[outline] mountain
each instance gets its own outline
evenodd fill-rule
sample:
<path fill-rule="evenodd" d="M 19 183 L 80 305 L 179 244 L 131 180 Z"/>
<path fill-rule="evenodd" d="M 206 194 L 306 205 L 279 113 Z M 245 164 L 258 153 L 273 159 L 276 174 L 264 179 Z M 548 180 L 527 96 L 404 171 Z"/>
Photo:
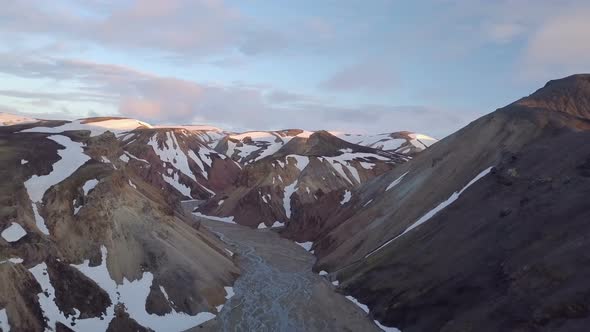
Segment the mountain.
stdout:
<path fill-rule="evenodd" d="M 125 136 L 123 129 L 153 130 L 143 123 L 128 119 L 87 119 L 73 122 L 47 121 L 0 127 L 0 176 L 4 179 L 0 184 L 0 280 L 0 318 L 2 330 L 23 331 L 59 330 L 102 331 L 161 329 L 183 330 L 198 325 L 216 316 L 219 306 L 226 301 L 226 287 L 230 287 L 239 274 L 239 269 L 221 241 L 188 215 L 184 214 L 178 202 L 171 204 L 166 192 L 155 186 L 139 170 L 148 167 L 124 158 L 127 154 L 120 138 Z"/>
<path fill-rule="evenodd" d="M 200 207 L 197 211 L 200 215 L 228 218 L 234 222 L 253 227 L 286 226 L 286 232 L 292 232 L 295 228 L 310 231 L 328 215 L 334 207 L 347 203 L 351 190 L 372 178 L 390 170 L 409 159 L 404 155 L 386 152 L 353 144 L 340 139 L 325 131 L 318 131 L 307 136 L 295 136 L 273 153 L 261 159 L 245 165 L 236 182 Z M 296 236 L 301 240 L 306 236 Z"/>
<path fill-rule="evenodd" d="M 588 287 L 586 279 L 590 272 L 586 262 L 590 213 L 587 196 L 590 191 L 590 130 L 590 75 L 576 75 L 549 83 L 531 95 L 481 118 L 422 152 L 411 160 L 364 184 L 352 192 L 349 203 L 332 212 L 315 237 L 310 239 L 317 258 L 316 269 L 328 271 L 330 279 L 339 281 L 341 289 L 369 307 L 371 316 L 387 326 L 395 326 L 404 331 L 490 331 L 507 330 L 530 331 L 584 331 L 590 322 L 590 312 L 587 308 Z"/>
<path fill-rule="evenodd" d="M 72 121 L 24 120 L 0 127 L 0 218 L 0 328 L 18 331 L 68 330 L 230 330 L 239 328 L 282 330 L 339 330 L 432 331 L 585 331 L 590 323 L 588 253 L 590 170 L 590 75 L 577 75 L 550 82 L 536 92 L 480 118 L 440 141 L 413 132 L 355 135 L 324 131 L 307 132 L 299 129 L 234 133 L 208 126 L 153 126 L 138 120 L 122 118 L 91 118 Z"/>
<path fill-rule="evenodd" d="M 229 133 L 222 139 L 217 141 L 213 141 L 209 145 L 217 151 L 226 155 L 236 161 L 242 164 L 249 164 L 265 158 L 272 155 L 278 151 L 293 138 L 309 138 L 314 132 L 307 131 L 299 129 L 288 129 L 277 131 L 253 131 L 241 133 Z M 386 134 L 378 134 L 368 135 L 352 134 L 330 131 L 330 134 L 350 143 L 368 147 L 375 149 L 403 154 L 409 156 L 413 156 L 436 142 L 437 140 L 425 135 L 405 131 Z"/>
<path fill-rule="evenodd" d="M 6 180 L 1 184 L 0 253 L 0 328 L 13 331 L 68 330 L 182 330 L 215 322 L 224 304 L 233 294 L 231 286 L 244 267 L 237 264 L 232 249 L 182 208 L 181 201 L 206 208 L 215 216 L 235 212 L 236 222 L 257 228 L 287 223 L 284 234 L 311 226 L 307 219 L 325 220 L 327 209 L 346 200 L 352 189 L 410 159 L 407 155 L 379 150 L 350 143 L 323 131 L 313 133 L 296 130 L 272 132 L 273 140 L 251 134 L 234 134 L 210 126 L 154 126 L 136 119 L 109 117 L 79 119 L 72 121 L 28 119 L 4 114 L 6 126 L 0 127 L 1 175 Z M 374 324 L 359 315 L 348 323 L 371 329 Z M 340 295 L 333 293 L 325 300 L 349 302 Z M 227 156 L 219 151 L 224 144 L 232 146 Z M 247 155 L 243 146 L 260 146 L 260 151 L 252 149 Z M 231 145 L 238 137 L 242 145 Z"/>
<path fill-rule="evenodd" d="M 406 131 L 398 132 L 368 135 L 343 133 L 339 132 L 332 132 L 332 134 L 351 143 L 391 152 L 401 153 L 409 156 L 413 156 L 429 147 L 438 141 L 436 139 L 423 134 L 419 134 Z"/>

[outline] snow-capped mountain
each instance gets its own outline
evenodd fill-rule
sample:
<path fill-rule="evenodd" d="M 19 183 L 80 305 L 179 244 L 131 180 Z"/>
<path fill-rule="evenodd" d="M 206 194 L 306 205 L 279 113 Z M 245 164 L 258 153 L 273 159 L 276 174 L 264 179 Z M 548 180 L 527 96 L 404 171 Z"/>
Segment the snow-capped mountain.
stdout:
<path fill-rule="evenodd" d="M 294 134 L 287 143 L 272 142 L 280 146 L 275 152 L 253 162 L 247 162 L 234 185 L 228 187 L 197 210 L 202 215 L 230 218 L 235 222 L 253 227 L 269 227 L 276 224 L 286 226 L 287 231 L 298 229 L 310 229 L 310 224 L 317 223 L 325 219 L 336 205 L 344 204 L 347 196 L 356 187 L 408 160 L 407 156 L 387 152 L 353 144 L 340 139 L 325 131 L 321 131 L 306 135 Z"/>
<path fill-rule="evenodd" d="M 3 330 L 22 331 L 67 331 L 184 330 L 201 324 L 216 317 L 239 270 L 224 244 L 183 211 L 178 201 L 172 201 L 167 193 L 151 183 L 150 178 L 140 172 L 151 165 L 133 158 L 123 147 L 129 130 L 156 130 L 139 121 L 127 119 L 88 119 L 71 122 L 49 121 L 24 123 L 0 128 L 2 146 L 0 196 L 0 279 L 0 325 Z M 175 150 L 166 165 L 176 172 L 185 171 L 178 163 L 181 153 Z M 184 147 L 184 140 L 175 140 L 174 145 Z M 145 149 L 157 155 L 149 144 Z M 160 172 L 159 161 L 153 171 Z M 159 144 L 157 138 L 152 138 L 153 145 Z"/>
<path fill-rule="evenodd" d="M 400 132 L 377 134 L 370 135 L 352 134 L 337 132 L 330 132 L 340 138 L 354 144 L 361 145 L 377 149 L 409 155 L 409 156 L 414 155 L 424 150 L 438 141 L 436 139 L 426 135 L 404 131 Z"/>
<path fill-rule="evenodd" d="M 300 129 L 287 129 L 289 130 L 271 131 L 255 131 L 236 134 L 229 134 L 215 145 L 211 145 L 217 151 L 226 155 L 234 160 L 243 164 L 253 163 L 274 154 L 292 139 L 296 137 L 303 138 L 307 138 L 315 132 L 312 132 Z M 426 135 L 409 132 L 398 132 L 386 134 L 376 134 L 370 135 L 350 134 L 333 131 L 329 133 L 351 143 L 376 149 L 403 154 L 407 156 L 413 156 L 436 142 L 437 140 Z"/>

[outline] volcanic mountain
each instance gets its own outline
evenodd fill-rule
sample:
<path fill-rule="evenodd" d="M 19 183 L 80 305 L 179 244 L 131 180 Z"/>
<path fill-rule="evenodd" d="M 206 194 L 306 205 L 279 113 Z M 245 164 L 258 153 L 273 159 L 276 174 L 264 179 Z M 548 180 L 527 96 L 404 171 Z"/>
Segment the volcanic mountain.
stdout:
<path fill-rule="evenodd" d="M 588 199 L 590 190 L 590 75 L 576 75 L 548 83 L 531 95 L 481 118 L 429 148 L 411 160 L 372 180 L 353 191 L 349 202 L 330 215 L 315 238 L 310 239 L 318 259 L 316 269 L 329 271 L 331 280 L 339 280 L 342 289 L 369 307 L 371 315 L 385 325 L 397 327 L 404 331 L 583 331 L 590 323 L 587 299 L 590 290 L 586 281 L 590 271 L 586 263 L 590 214 Z"/>

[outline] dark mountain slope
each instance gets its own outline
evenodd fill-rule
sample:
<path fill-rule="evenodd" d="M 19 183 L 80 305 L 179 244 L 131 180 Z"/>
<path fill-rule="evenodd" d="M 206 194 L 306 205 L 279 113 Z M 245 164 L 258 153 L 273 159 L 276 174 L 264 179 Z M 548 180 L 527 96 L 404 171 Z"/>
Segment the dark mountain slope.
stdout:
<path fill-rule="evenodd" d="M 581 330 L 590 322 L 590 311 L 587 306 L 590 290 L 587 278 L 590 273 L 586 252 L 590 242 L 585 234 L 590 233 L 590 206 L 587 201 L 590 190 L 590 137 L 587 107 L 590 96 L 590 75 L 579 75 L 552 82 L 532 95 L 482 118 L 434 145 L 411 161 L 364 185 L 354 194 L 349 206 L 344 207 L 326 222 L 326 227 L 314 246 L 319 259 L 316 268 L 330 271 L 341 283 L 342 287 L 371 308 L 371 313 L 385 325 L 398 327 L 404 331 L 489 331 L 508 330 L 531 331 L 562 331 Z"/>

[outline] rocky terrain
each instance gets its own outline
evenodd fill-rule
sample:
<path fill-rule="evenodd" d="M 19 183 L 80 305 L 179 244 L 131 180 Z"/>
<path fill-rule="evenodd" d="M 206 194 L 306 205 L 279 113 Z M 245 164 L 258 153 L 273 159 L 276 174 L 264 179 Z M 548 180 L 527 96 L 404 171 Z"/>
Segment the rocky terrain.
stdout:
<path fill-rule="evenodd" d="M 395 326 L 404 331 L 490 331 L 507 330 L 530 331 L 584 331 L 589 323 L 590 313 L 587 309 L 588 284 L 584 281 L 587 274 L 585 248 L 590 244 L 586 237 L 590 212 L 587 199 L 590 188 L 588 175 L 590 126 L 590 75 L 578 75 L 551 82 L 533 94 L 481 118 L 434 145 L 408 162 L 362 186 L 353 192 L 349 206 L 344 206 L 327 220 L 321 234 L 311 240 L 317 257 L 316 270 L 328 270 L 331 277 L 370 308 L 372 316 L 386 325 Z"/>
<path fill-rule="evenodd" d="M 163 191 L 149 182 L 127 158 L 116 128 L 129 127 L 128 120 L 94 119 L 72 123 L 48 121 L 0 127 L 0 170 L 3 180 L 0 185 L 0 230 L 0 300 L 2 329 L 16 331 L 69 330 L 86 331 L 117 330 L 124 331 L 131 327 L 158 330 L 168 329 L 181 330 L 195 326 L 216 316 L 217 306 L 225 302 L 226 291 L 224 287 L 231 286 L 240 272 L 225 248 L 226 246 L 189 216 L 183 213 L 178 202 L 171 204 Z"/>

